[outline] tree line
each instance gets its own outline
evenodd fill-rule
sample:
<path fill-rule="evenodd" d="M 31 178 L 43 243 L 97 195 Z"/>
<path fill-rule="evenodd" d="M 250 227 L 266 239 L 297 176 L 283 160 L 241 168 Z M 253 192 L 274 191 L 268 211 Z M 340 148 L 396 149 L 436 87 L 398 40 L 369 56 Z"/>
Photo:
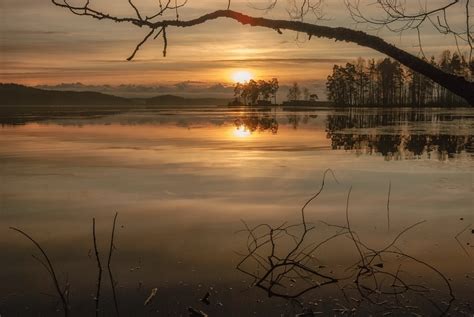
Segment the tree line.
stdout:
<path fill-rule="evenodd" d="M 256 81 L 252 79 L 247 82 L 241 83 L 236 83 L 234 86 L 234 99 L 230 104 L 237 105 L 246 105 L 269 104 L 273 103 L 276 104 L 276 96 L 279 89 L 279 83 L 277 78 L 273 78 L 269 81 L 261 80 Z M 313 102 L 319 99 L 318 95 L 315 93 L 311 93 L 307 87 L 301 87 L 297 82 L 293 82 L 293 84 L 289 87 L 287 95 L 287 101 L 295 103 L 302 101 Z"/>
<path fill-rule="evenodd" d="M 290 102 L 295 102 L 300 101 L 302 96 L 304 101 L 315 101 L 319 99 L 318 95 L 315 93 L 311 93 L 309 89 L 305 87 L 300 88 L 299 84 L 295 81 L 289 89 L 287 95 L 287 100 Z"/>
<path fill-rule="evenodd" d="M 234 94 L 235 98 L 234 103 L 238 104 L 253 105 L 257 104 L 258 101 L 262 101 L 267 103 L 271 103 L 272 98 L 276 104 L 276 95 L 279 88 L 278 78 L 273 78 L 269 81 L 261 80 L 256 81 L 252 79 L 247 82 L 243 83 L 236 83 L 234 87 Z"/>
<path fill-rule="evenodd" d="M 348 63 L 344 66 L 334 65 L 332 75 L 328 76 L 326 87 L 328 94 L 328 99 L 338 105 L 347 106 L 414 106 L 437 105 L 443 106 L 466 105 L 465 100 L 425 76 L 418 73 L 389 58 L 379 60 L 371 59 L 367 61 L 359 57 L 355 63 Z M 430 64 L 448 73 L 461 76 L 470 81 L 474 79 L 474 60 L 468 61 L 464 56 L 447 50 L 443 52 L 438 60 L 433 56 L 429 61 Z"/>

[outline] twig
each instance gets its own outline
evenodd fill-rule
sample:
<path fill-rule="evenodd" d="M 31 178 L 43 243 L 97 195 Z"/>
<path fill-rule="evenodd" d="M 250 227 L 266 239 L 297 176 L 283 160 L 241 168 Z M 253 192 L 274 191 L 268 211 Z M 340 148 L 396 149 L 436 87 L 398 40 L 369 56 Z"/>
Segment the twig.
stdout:
<path fill-rule="evenodd" d="M 346 223 L 348 231 L 360 256 L 362 263 L 365 267 L 365 260 L 361 250 L 358 243 L 358 239 L 356 239 L 350 225 L 349 216 L 349 205 L 350 197 L 352 190 L 352 185 L 349 189 L 347 196 L 346 203 L 345 216 L 346 214 Z"/>
<path fill-rule="evenodd" d="M 387 227 L 389 233 L 390 231 L 390 204 L 391 186 L 391 179 L 389 182 L 388 192 L 387 201 L 386 209 L 387 211 Z"/>
<path fill-rule="evenodd" d="M 397 241 L 406 233 L 426 221 L 421 221 L 407 227 L 401 231 L 381 249 L 377 250 L 365 244 L 351 226 L 349 214 L 349 205 L 352 186 L 347 195 L 345 213 L 346 225 L 335 225 L 320 221 L 326 225 L 336 229 L 336 233 L 318 243 L 313 243 L 306 245 L 308 234 L 314 227 L 308 225 L 305 218 L 305 207 L 321 193 L 324 186 L 324 179 L 328 170 L 324 173 L 322 185 L 319 191 L 306 202 L 301 209 L 301 223 L 288 225 L 284 223 L 275 228 L 267 224 L 260 224 L 252 228 L 243 221 L 245 227 L 243 231 L 247 233 L 247 252 L 236 268 L 253 279 L 251 285 L 264 290 L 268 295 L 292 300 L 310 291 L 335 283 L 347 300 L 346 291 L 356 291 L 359 298 L 354 300 L 358 303 L 350 312 L 361 311 L 361 305 L 369 305 L 379 310 L 382 306 L 386 310 L 404 312 L 408 307 L 401 304 L 400 298 L 407 294 L 419 296 L 431 303 L 439 311 L 442 316 L 448 313 L 454 299 L 454 294 L 449 281 L 440 271 L 426 262 L 404 253 L 396 245 Z M 445 282 L 450 299 L 445 308 L 438 305 L 439 300 L 432 299 L 428 297 L 431 293 L 429 288 L 424 285 L 411 284 L 405 281 L 401 273 L 401 263 L 395 271 L 391 272 L 384 263 L 388 256 L 397 258 L 399 262 L 408 259 L 421 265 L 427 270 L 435 273 Z M 337 276 L 332 269 L 325 274 L 325 266 L 318 265 L 319 261 L 312 261 L 319 247 L 327 244 L 334 239 L 341 236 L 347 236 L 357 251 L 359 258 L 356 263 L 343 270 L 346 276 Z M 295 246 L 286 251 L 281 250 L 278 241 L 285 237 L 295 242 Z M 253 262 L 257 267 L 256 271 L 243 267 Z M 387 203 L 387 210 L 389 211 L 391 184 L 390 182 Z M 293 234 L 290 230 L 301 229 L 301 234 Z M 339 283 L 346 283 L 342 288 Z M 343 312 L 349 312 L 345 307 Z"/>
<path fill-rule="evenodd" d="M 146 35 L 142 41 L 138 43 L 131 55 L 125 60 L 130 61 L 133 59 L 140 48 L 148 39 L 155 31 L 155 29 L 151 29 L 151 31 Z"/>
<path fill-rule="evenodd" d="M 93 226 L 92 230 L 93 234 L 93 242 L 95 253 L 97 264 L 98 269 L 97 286 L 96 295 L 94 301 L 95 299 L 95 315 L 99 317 L 99 307 L 100 293 L 101 287 L 102 271 L 102 267 L 99 255 L 96 239 L 96 238 L 95 217 L 94 219 L 93 217 Z"/>
<path fill-rule="evenodd" d="M 466 254 L 466 255 L 470 257 L 471 256 L 465 248 L 459 239 L 459 236 L 463 233 L 470 227 L 471 227 L 472 224 L 470 224 L 468 225 L 455 236 L 455 239 L 459 245 L 463 250 Z"/>
<path fill-rule="evenodd" d="M 119 313 L 119 309 L 117 299 L 115 285 L 115 283 L 111 269 L 111 260 L 114 247 L 115 249 L 114 242 L 114 237 L 116 225 L 116 218 L 117 220 L 118 213 L 116 213 L 114 217 L 112 229 L 111 236 L 109 251 L 107 265 L 110 280 L 112 291 L 113 298 L 116 314 L 117 316 L 121 315 Z"/>
<path fill-rule="evenodd" d="M 37 258 L 33 256 L 36 259 L 45 267 L 50 274 L 50 276 L 53 281 L 56 290 L 60 298 L 63 308 L 64 312 L 64 316 L 68 317 L 69 311 L 68 302 L 60 286 L 54 269 L 52 263 L 49 258 L 45 251 L 38 242 L 29 235 L 23 231 L 19 229 L 14 227 L 10 227 L 10 229 L 15 231 L 21 234 L 33 243 L 41 253 L 44 258 L 46 263 Z"/>

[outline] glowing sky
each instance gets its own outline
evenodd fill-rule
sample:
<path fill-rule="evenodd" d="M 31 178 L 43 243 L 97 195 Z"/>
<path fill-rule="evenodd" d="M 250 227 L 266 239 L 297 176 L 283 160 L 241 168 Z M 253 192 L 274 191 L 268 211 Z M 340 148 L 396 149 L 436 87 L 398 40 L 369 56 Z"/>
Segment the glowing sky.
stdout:
<path fill-rule="evenodd" d="M 190 80 L 209 82 L 231 82 L 233 73 L 239 69 L 250 69 L 257 79 L 279 78 L 280 82 L 324 80 L 335 63 L 342 63 L 360 56 L 371 57 L 381 56 L 370 50 L 351 44 L 319 39 L 306 40 L 301 38 L 297 39 L 294 32 L 285 32 L 282 36 L 272 30 L 243 26 L 234 21 L 222 19 L 188 29 L 169 29 L 168 57 L 162 58 L 162 43 L 160 39 L 147 43 L 139 52 L 133 62 L 124 61 L 147 32 L 131 25 L 96 20 L 86 17 L 78 17 L 61 8 L 56 7 L 48 0 L 2 0 L 0 18 L 1 35 L 0 82 L 16 82 L 30 85 L 81 82 L 87 84 L 143 84 L 174 83 Z M 270 18 L 287 18 L 284 1 L 280 1 L 282 5 L 267 13 L 250 8 L 250 4 L 261 6 L 268 1 L 234 0 L 232 9 L 254 15 L 265 15 Z M 358 27 L 350 21 L 341 0 L 328 0 L 326 9 L 327 25 L 343 25 L 349 27 Z M 183 19 L 193 18 L 207 12 L 226 7 L 227 1 L 190 1 L 180 14 Z M 134 14 L 126 0 L 91 0 L 93 6 L 119 14 Z M 426 54 L 438 54 L 441 46 L 446 49 L 450 43 L 442 36 L 428 29 L 424 37 L 424 46 Z M 383 37 L 397 45 L 416 53 L 416 40 L 414 34 L 399 36 L 382 32 Z M 134 0 L 146 12 L 156 0 Z M 80 3 L 80 0 L 74 0 L 70 3 Z M 442 2 L 435 0 L 429 3 Z"/>

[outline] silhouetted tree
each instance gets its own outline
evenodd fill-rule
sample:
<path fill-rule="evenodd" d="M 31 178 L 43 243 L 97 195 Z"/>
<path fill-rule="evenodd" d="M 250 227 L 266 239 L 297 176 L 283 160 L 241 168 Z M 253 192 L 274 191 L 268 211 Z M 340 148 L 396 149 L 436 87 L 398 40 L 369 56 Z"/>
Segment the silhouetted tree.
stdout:
<path fill-rule="evenodd" d="M 270 92 L 274 100 L 275 105 L 276 103 L 276 96 L 279 89 L 279 83 L 277 78 L 272 78 L 270 82 Z"/>
<path fill-rule="evenodd" d="M 252 79 L 247 82 L 243 83 L 236 83 L 234 87 L 234 95 L 239 104 L 240 103 L 251 105 L 256 104 L 258 100 L 270 101 L 271 97 L 276 101 L 276 94 L 279 88 L 278 80 L 276 78 L 272 78 L 270 81 L 260 80 L 257 82 Z"/>
<path fill-rule="evenodd" d="M 303 87 L 303 97 L 305 101 L 309 101 L 310 97 L 310 93 L 308 88 L 307 87 Z"/>
<path fill-rule="evenodd" d="M 290 88 L 288 92 L 287 97 L 288 101 L 296 101 L 300 99 L 302 93 L 300 88 L 297 82 L 294 82 L 292 86 Z"/>
<path fill-rule="evenodd" d="M 417 106 L 431 105 L 448 106 L 465 105 L 465 100 L 423 75 L 403 66 L 398 62 L 387 58 L 377 61 L 371 60 L 367 63 L 360 57 L 356 64 L 348 63 L 344 66 L 334 65 L 333 72 L 328 78 L 327 83 L 328 98 L 338 105 L 347 106 L 361 105 L 380 106 L 402 106 L 406 105 Z M 443 51 L 438 63 L 433 56 L 430 61 L 423 60 L 444 71 L 468 78 L 472 78 L 472 72 L 465 58 L 457 53 L 452 54 L 448 51 Z"/>
<path fill-rule="evenodd" d="M 356 99 L 355 103 L 358 104 L 365 104 L 368 97 L 367 94 L 368 94 L 369 76 L 365 69 L 366 65 L 365 59 L 359 58 L 355 66 L 355 79 L 357 88 L 356 93 Z"/>

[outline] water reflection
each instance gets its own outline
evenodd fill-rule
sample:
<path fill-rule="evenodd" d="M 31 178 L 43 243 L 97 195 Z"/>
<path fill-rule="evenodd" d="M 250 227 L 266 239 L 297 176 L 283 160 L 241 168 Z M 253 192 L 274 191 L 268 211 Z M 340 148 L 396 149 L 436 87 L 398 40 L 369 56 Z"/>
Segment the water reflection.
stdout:
<path fill-rule="evenodd" d="M 69 280 L 73 294 L 72 310 L 83 316 L 90 315 L 94 308 L 93 303 L 96 263 L 88 254 L 92 246 L 91 219 L 96 217 L 98 225 L 98 241 L 110 241 L 110 219 L 117 210 L 120 214 L 113 266 L 118 282 L 118 295 L 125 315 L 139 315 L 134 308 L 141 307 L 151 314 L 153 309 L 143 305 L 151 290 L 157 287 L 159 294 L 152 312 L 167 316 L 186 315 L 187 306 L 195 306 L 212 286 L 212 306 L 200 307 L 212 316 L 274 316 L 286 311 L 286 304 L 254 291 L 248 291 L 249 279 L 233 269 L 240 258 L 236 252 L 247 250 L 241 235 L 233 234 L 242 229 L 241 218 L 249 224 L 293 222 L 299 215 L 298 207 L 313 193 L 326 167 L 336 170 L 340 184 L 330 181 L 319 203 L 308 209 L 308 222 L 345 223 L 343 196 L 349 185 L 355 186 L 350 208 L 354 227 L 364 240 L 376 244 L 391 240 L 408 225 L 425 219 L 427 224 L 412 231 L 401 242 L 405 251 L 427 260 L 452 278 L 458 294 L 472 294 L 472 262 L 466 261 L 466 254 L 453 238 L 472 221 L 472 149 L 473 113 L 471 109 L 450 109 L 448 113 L 439 109 L 392 111 L 379 109 L 296 111 L 245 111 L 240 109 L 200 108 L 122 110 L 107 114 L 90 110 L 87 115 L 66 114 L 22 117 L 25 125 L 5 126 L 0 129 L 0 223 L 0 249 L 4 250 L 0 269 L 0 315 L 31 315 L 30 310 L 52 312 L 57 306 L 39 293 L 53 293 L 42 267 L 31 258 L 31 246 L 12 234 L 7 226 L 21 227 L 40 241 L 54 260 L 62 281 Z M 342 264 L 352 264 L 353 254 L 344 254 L 346 240 L 338 240 L 336 245 L 324 249 L 324 266 L 338 267 Z M 386 233 L 386 186 L 390 180 L 393 187 L 391 233 Z M 408 150 L 423 156 L 421 160 L 400 160 L 389 164 L 381 158 L 396 154 L 403 158 Z M 432 153 L 453 153 L 453 159 L 442 162 L 426 159 L 428 148 Z M 104 290 L 104 314 L 115 315 L 110 290 Z M 473 250 L 468 244 L 471 234 L 468 229 L 458 237 L 471 256 Z M 332 232 L 324 224 L 312 233 L 320 240 Z M 334 302 L 318 303 L 320 311 L 333 312 Z M 343 139 L 347 145 L 332 146 L 337 138 Z M 99 245 L 102 254 L 106 254 L 106 245 Z M 22 297 L 8 297 L 16 292 Z"/>
<path fill-rule="evenodd" d="M 402 111 L 381 112 L 373 111 L 361 111 L 342 113 L 334 113 L 327 116 L 326 130 L 327 136 L 331 141 L 331 147 L 335 150 L 341 149 L 354 151 L 357 155 L 378 153 L 389 159 L 435 158 L 441 160 L 451 159 L 464 152 L 472 155 L 474 148 L 472 130 L 473 124 L 472 117 L 468 116 L 451 115 L 442 113 L 432 112 Z"/>
<path fill-rule="evenodd" d="M 94 109 L 60 108 L 62 109 L 33 107 L 16 109 L 7 108 L 0 111 L 0 122 L 2 126 L 23 125 L 34 122 L 67 126 L 102 125 L 155 125 L 179 127 L 190 129 L 212 127 L 220 128 L 232 126 L 232 137 L 237 140 L 249 139 L 253 136 L 268 132 L 281 138 L 294 138 L 295 143 L 301 141 L 301 133 L 291 132 L 299 130 L 307 134 L 325 132 L 331 150 L 343 150 L 358 155 L 381 155 L 387 160 L 417 159 L 421 158 L 442 160 L 455 159 L 463 154 L 472 155 L 474 151 L 474 115 L 470 109 L 451 109 L 447 111 L 440 109 L 345 109 L 307 110 L 289 111 L 275 108 L 271 109 L 235 109 L 213 107 L 136 109 L 106 107 Z"/>
<path fill-rule="evenodd" d="M 343 150 L 353 152 L 357 155 L 369 154 L 367 155 L 380 154 L 387 160 L 416 159 L 424 157 L 429 159 L 434 158 L 442 161 L 455 158 L 462 153 L 474 154 L 474 139 L 472 134 L 473 122 L 471 115 L 447 114 L 442 112 L 423 110 L 409 110 L 357 109 L 358 110 L 332 111 L 325 117 L 325 130 L 333 150 Z M 256 112 L 250 112 L 234 120 L 235 129 L 234 133 L 235 137 L 244 138 L 249 136 L 253 133 L 269 131 L 273 134 L 277 134 L 280 125 L 279 120 L 294 130 L 311 127 L 311 121 L 319 116 L 314 114 L 300 113 L 285 114 L 287 124 L 282 116 L 263 114 Z"/>
<path fill-rule="evenodd" d="M 269 131 L 273 134 L 277 134 L 279 126 L 276 115 L 271 116 L 266 114 L 262 115 L 255 113 L 250 113 L 245 115 L 234 120 L 234 124 L 237 132 L 237 136 L 249 135 L 254 132 L 258 131 L 259 132 Z"/>
<path fill-rule="evenodd" d="M 322 221 L 318 222 L 334 231 L 321 238 L 313 236 L 313 231 L 322 230 L 317 224 L 306 222 L 307 209 L 323 195 L 328 174 L 337 181 L 334 172 L 329 169 L 324 172 L 320 189 L 302 206 L 299 223 L 289 224 L 285 223 L 274 226 L 266 222 L 250 228 L 244 221 L 245 228 L 241 231 L 247 234 L 246 250 L 236 268 L 251 279 L 251 285 L 263 290 L 269 297 L 278 297 L 288 299 L 304 299 L 305 294 L 321 292 L 335 284 L 340 290 L 349 308 L 341 306 L 340 309 L 331 309 L 344 315 L 350 312 L 354 315 L 371 315 L 377 311 L 390 312 L 383 315 L 390 315 L 395 312 L 401 316 L 408 315 L 417 310 L 423 314 L 446 315 L 455 299 L 451 284 L 445 275 L 427 263 L 405 253 L 397 245 L 402 236 L 411 230 L 425 223 L 420 221 L 407 227 L 398 233 L 394 239 L 378 249 L 366 244 L 358 233 L 353 230 L 349 218 L 349 210 L 347 206 L 345 224 L 333 224 Z M 324 248 L 335 248 L 335 240 L 344 240 L 344 254 L 355 254 L 347 268 L 340 262 L 332 268 L 328 263 Z M 400 297 L 417 298 L 417 307 L 408 307 L 400 304 Z M 314 311 L 315 307 L 311 303 L 305 304 L 302 300 L 302 307 L 306 306 L 304 316 L 313 316 L 324 312 Z M 438 278 L 443 286 L 435 292 L 428 285 Z M 347 194 L 348 206 L 352 189 Z M 390 218 L 387 223 L 390 232 Z M 392 283 L 384 283 L 388 278 Z M 389 199 L 386 206 L 389 210 Z M 414 276 L 423 277 L 417 280 Z"/>

